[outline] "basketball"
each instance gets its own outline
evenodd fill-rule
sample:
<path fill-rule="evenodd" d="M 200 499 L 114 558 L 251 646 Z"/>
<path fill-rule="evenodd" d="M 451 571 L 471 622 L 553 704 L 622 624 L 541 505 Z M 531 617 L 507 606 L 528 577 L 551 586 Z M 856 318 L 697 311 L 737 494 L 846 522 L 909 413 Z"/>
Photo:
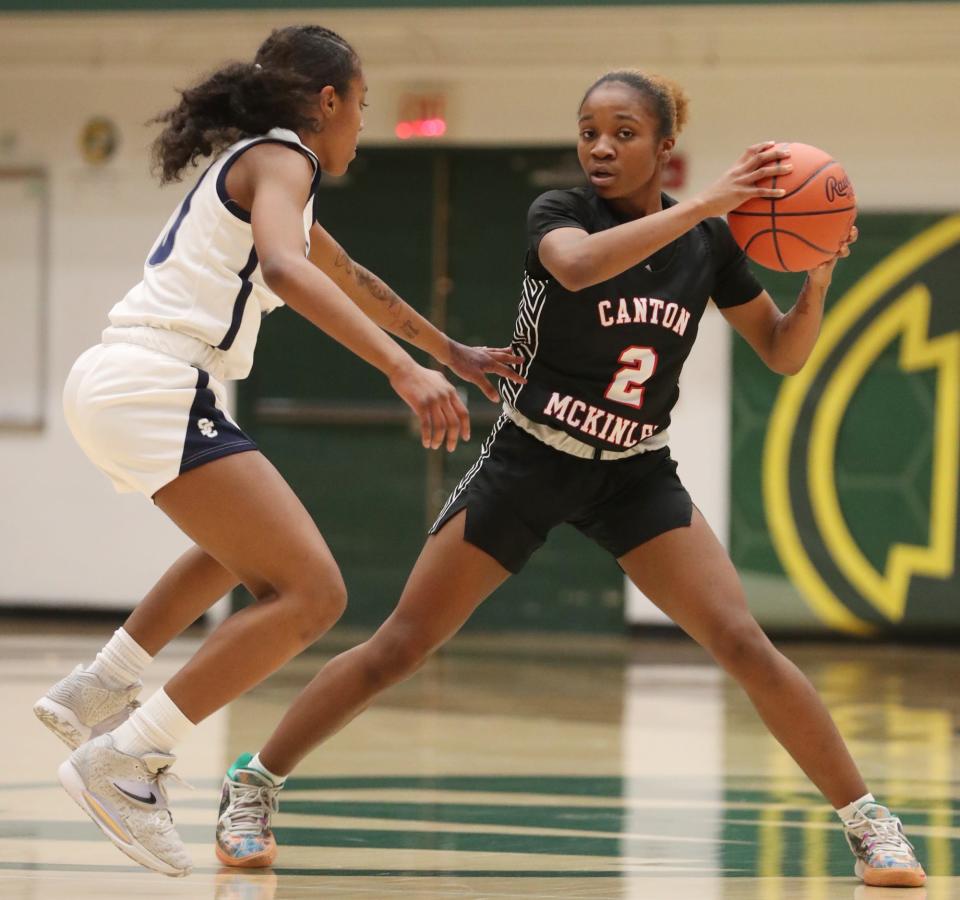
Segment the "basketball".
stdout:
<path fill-rule="evenodd" d="M 823 150 L 803 143 L 783 143 L 780 147 L 789 148 L 792 155 L 783 161 L 793 164 L 793 172 L 755 182 L 759 187 L 784 188 L 787 194 L 777 199 L 753 198 L 728 214 L 728 221 L 735 240 L 753 261 L 773 270 L 794 272 L 807 271 L 827 261 L 837 253 L 856 218 L 856 201 L 853 188 L 843 167 Z"/>

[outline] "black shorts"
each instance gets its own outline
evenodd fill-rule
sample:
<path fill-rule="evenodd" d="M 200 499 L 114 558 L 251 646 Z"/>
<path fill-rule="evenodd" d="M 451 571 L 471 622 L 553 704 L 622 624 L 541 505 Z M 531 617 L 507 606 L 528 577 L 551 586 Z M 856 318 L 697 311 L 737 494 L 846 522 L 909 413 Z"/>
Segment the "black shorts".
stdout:
<path fill-rule="evenodd" d="M 434 535 L 456 514 L 466 508 L 465 539 L 495 558 L 507 571 L 519 572 L 536 549 L 544 543 L 551 528 L 566 521 L 617 558 L 645 542 L 669 530 L 691 525 L 693 502 L 678 477 L 667 447 L 614 461 L 597 461 L 576 457 L 550 447 L 502 416 L 481 448 L 480 457 L 452 493 L 429 533 Z"/>

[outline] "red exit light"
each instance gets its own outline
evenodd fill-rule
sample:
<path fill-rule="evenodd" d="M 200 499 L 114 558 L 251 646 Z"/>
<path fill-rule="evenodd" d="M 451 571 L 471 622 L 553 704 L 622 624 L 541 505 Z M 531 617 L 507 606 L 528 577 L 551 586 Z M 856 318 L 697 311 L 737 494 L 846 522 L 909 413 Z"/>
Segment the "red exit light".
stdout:
<path fill-rule="evenodd" d="M 446 113 L 446 97 L 442 91 L 411 93 L 404 95 L 400 101 L 394 135 L 400 140 L 440 138 L 446 134 L 448 127 Z"/>
<path fill-rule="evenodd" d="M 446 121 L 442 117 L 398 122 L 395 128 L 395 135 L 402 140 L 407 140 L 413 138 L 430 138 L 441 137 L 446 133 L 447 127 Z"/>

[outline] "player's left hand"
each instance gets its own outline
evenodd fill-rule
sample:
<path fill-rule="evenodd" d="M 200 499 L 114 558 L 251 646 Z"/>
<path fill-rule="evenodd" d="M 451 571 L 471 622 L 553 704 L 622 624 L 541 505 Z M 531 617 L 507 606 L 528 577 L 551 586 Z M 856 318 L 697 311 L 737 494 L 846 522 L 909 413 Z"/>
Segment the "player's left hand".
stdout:
<path fill-rule="evenodd" d="M 498 392 L 485 376 L 485 372 L 506 378 L 518 384 L 525 384 L 527 380 L 508 367 L 523 364 L 523 358 L 518 356 L 508 347 L 503 348 L 471 347 L 449 340 L 448 359 L 441 361 L 452 371 L 462 379 L 477 386 L 491 402 L 499 402 L 500 398 Z"/>
<path fill-rule="evenodd" d="M 816 284 L 825 286 L 830 284 L 834 267 L 839 259 L 850 256 L 850 245 L 858 239 L 859 231 L 854 224 L 847 236 L 841 243 L 839 250 L 831 259 L 807 272 L 808 278 Z"/>

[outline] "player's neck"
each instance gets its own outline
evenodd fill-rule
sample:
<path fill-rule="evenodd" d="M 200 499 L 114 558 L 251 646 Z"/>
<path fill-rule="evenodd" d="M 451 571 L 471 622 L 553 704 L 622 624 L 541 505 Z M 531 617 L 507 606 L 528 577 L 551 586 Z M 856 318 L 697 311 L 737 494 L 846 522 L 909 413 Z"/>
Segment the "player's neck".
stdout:
<path fill-rule="evenodd" d="M 659 178 L 654 178 L 642 188 L 626 196 L 604 200 L 618 218 L 624 221 L 636 219 L 661 211 L 663 207 Z"/>

